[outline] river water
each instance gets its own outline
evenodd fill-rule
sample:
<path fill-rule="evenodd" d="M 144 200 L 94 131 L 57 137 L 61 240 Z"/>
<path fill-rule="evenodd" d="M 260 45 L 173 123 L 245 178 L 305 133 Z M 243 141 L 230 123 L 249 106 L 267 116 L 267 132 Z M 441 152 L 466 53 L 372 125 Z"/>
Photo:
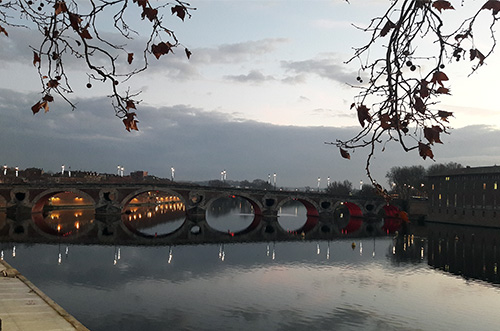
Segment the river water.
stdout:
<path fill-rule="evenodd" d="M 132 246 L 57 244 L 1 243 L 2 258 L 17 269 L 45 293 L 91 330 L 97 331 L 154 330 L 500 330 L 500 279 L 497 273 L 499 261 L 497 243 L 500 238 L 499 230 L 427 224 L 423 226 L 412 226 L 407 234 L 391 234 L 386 236 L 337 238 L 333 240 L 191 245 L 165 246 Z M 223 228 L 248 219 L 248 213 L 240 209 L 231 216 L 226 213 L 214 213 L 206 217 Z M 292 206 L 280 215 L 292 227 L 303 222 L 303 211 Z M 149 225 L 140 229 L 157 233 L 159 225 Z"/>

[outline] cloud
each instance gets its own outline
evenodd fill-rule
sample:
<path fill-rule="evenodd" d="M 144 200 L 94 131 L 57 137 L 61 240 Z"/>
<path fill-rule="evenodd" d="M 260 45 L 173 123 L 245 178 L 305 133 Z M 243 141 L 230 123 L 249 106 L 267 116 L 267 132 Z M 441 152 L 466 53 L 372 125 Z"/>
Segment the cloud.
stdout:
<path fill-rule="evenodd" d="M 274 81 L 275 79 L 274 77 L 269 75 L 265 75 L 261 72 L 257 70 L 252 70 L 246 75 L 230 75 L 224 76 L 224 78 L 232 81 L 243 82 L 243 83 L 248 82 L 256 84 L 262 83 L 268 81 Z"/>
<path fill-rule="evenodd" d="M 342 159 L 337 148 L 323 143 L 339 139 L 346 140 L 359 132 L 359 127 L 305 127 L 273 125 L 241 119 L 235 115 L 183 105 L 175 105 L 167 107 L 151 107 L 141 103 L 137 108 L 140 132 L 126 132 L 120 119 L 116 118 L 108 98 L 78 99 L 78 107 L 74 112 L 62 102 L 55 101 L 48 113 L 32 115 L 30 108 L 36 95 L 26 95 L 9 90 L 0 89 L 0 139 L 2 150 L 0 163 L 22 167 L 39 167 L 49 171 L 58 171 L 62 163 L 71 166 L 73 170 L 89 170 L 113 174 L 118 164 L 125 166 L 125 172 L 143 170 L 162 177 L 169 177 L 170 166 L 174 166 L 179 180 L 191 181 L 217 179 L 222 169 L 228 170 L 228 179 L 241 180 L 266 179 L 268 174 L 276 172 L 278 176 L 278 184 L 290 187 L 316 186 L 318 177 L 339 180 L 349 179 L 353 184 L 366 179 L 365 166 L 367 150 L 351 151 L 351 160 Z M 452 135 L 441 137 L 445 144 L 433 146 L 436 161 L 441 163 L 453 161 L 472 166 L 497 164 L 496 155 L 500 155 L 500 131 L 488 126 L 474 126 L 454 130 Z M 405 153 L 397 143 L 386 144 L 384 153 L 381 145 L 376 147 L 376 153 L 372 163 L 372 173 L 380 183 L 385 184 L 385 174 L 392 167 L 419 164 L 426 166 L 433 164 L 431 160 L 424 161 L 418 156 L 418 152 Z M 335 113 L 327 108 L 318 111 Z"/>
<path fill-rule="evenodd" d="M 285 69 L 298 75 L 309 75 L 313 74 L 323 78 L 339 82 L 344 84 L 347 83 L 354 83 L 357 74 L 353 72 L 348 72 L 343 64 L 339 62 L 336 58 L 330 56 L 328 57 L 318 58 L 300 61 L 282 61 L 281 66 Z"/>
<path fill-rule="evenodd" d="M 229 64 L 240 63 L 255 59 L 256 56 L 260 56 L 271 53 L 277 49 L 279 45 L 288 42 L 288 39 L 282 38 L 270 38 L 254 41 L 249 41 L 237 43 L 220 45 L 214 48 L 198 48 L 193 50 L 193 54 L 191 61 L 196 64 Z"/>

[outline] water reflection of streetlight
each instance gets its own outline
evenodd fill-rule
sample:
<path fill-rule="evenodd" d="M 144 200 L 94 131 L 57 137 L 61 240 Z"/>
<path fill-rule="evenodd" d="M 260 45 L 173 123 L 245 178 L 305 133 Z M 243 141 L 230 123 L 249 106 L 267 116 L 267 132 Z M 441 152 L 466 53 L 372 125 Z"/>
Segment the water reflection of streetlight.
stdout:
<path fill-rule="evenodd" d="M 169 249 L 168 260 L 168 264 L 170 264 L 172 260 L 173 256 L 172 249 L 170 245 Z"/>

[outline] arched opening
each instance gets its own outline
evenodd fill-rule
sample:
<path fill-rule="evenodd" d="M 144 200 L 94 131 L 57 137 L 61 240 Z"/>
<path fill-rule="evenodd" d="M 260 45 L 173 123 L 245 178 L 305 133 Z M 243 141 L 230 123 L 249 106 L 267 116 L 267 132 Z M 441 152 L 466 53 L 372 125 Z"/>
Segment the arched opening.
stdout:
<path fill-rule="evenodd" d="M 128 201 L 123 209 L 122 220 L 123 224 L 132 232 L 138 235 L 148 237 L 159 237 L 168 235 L 179 229 L 185 221 L 186 217 L 186 207 L 182 199 L 177 195 L 171 192 L 161 191 L 146 191 L 134 196 Z"/>
<path fill-rule="evenodd" d="M 84 194 L 68 191 L 49 192 L 40 197 L 36 202 L 32 210 L 32 218 L 35 225 L 43 232 L 50 235 L 64 237 L 70 236 L 87 232 L 92 228 L 94 224 L 95 212 L 93 200 Z"/>
<path fill-rule="evenodd" d="M 314 228 L 318 223 L 318 218 L 319 214 L 315 206 L 310 202 L 304 199 L 290 199 L 281 205 L 278 211 L 278 222 L 282 228 L 288 232 L 299 232 L 297 233 L 307 232 Z"/>
<path fill-rule="evenodd" d="M 359 206 L 353 203 L 349 202 L 343 202 L 335 209 L 334 214 L 334 222 L 336 226 L 340 233 L 345 234 L 356 232 L 360 229 L 363 223 L 363 219 L 362 212 Z"/>
<path fill-rule="evenodd" d="M 222 196 L 211 201 L 206 212 L 206 220 L 209 226 L 216 231 L 225 232 L 231 235 L 238 235 L 250 232 L 256 228 L 260 222 L 260 209 L 255 202 L 243 196 L 233 195 L 228 195 L 226 196 Z"/>

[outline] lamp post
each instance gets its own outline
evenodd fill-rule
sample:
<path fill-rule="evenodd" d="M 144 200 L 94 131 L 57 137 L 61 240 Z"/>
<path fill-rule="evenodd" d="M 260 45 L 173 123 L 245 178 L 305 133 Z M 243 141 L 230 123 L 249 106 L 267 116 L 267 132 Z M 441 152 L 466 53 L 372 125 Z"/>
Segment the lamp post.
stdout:
<path fill-rule="evenodd" d="M 364 181 L 360 180 L 360 190 L 362 190 L 363 182 Z"/>
<path fill-rule="evenodd" d="M 274 189 L 276 189 L 277 183 L 277 174 L 275 173 L 274 172 L 273 177 Z"/>
<path fill-rule="evenodd" d="M 171 167 L 171 181 L 174 181 L 175 175 L 175 168 L 173 167 Z"/>
<path fill-rule="evenodd" d="M 120 171 L 121 167 L 119 164 L 117 167 L 117 176 L 120 176 Z"/>
<path fill-rule="evenodd" d="M 61 167 L 61 175 L 64 175 L 65 166 L 64 163 Z"/>
<path fill-rule="evenodd" d="M 322 178 L 318 177 L 317 182 L 317 187 L 318 193 L 320 190 L 320 185 L 321 179 Z"/>
<path fill-rule="evenodd" d="M 327 187 L 331 186 L 330 185 L 330 176 L 328 176 L 327 179 Z"/>
<path fill-rule="evenodd" d="M 5 177 L 7 172 L 8 166 L 6 164 L 3 166 L 4 170 L 4 175 Z"/>
<path fill-rule="evenodd" d="M 120 169 L 120 174 L 122 178 L 124 175 L 124 168 L 123 165 Z"/>
<path fill-rule="evenodd" d="M 18 177 L 19 171 L 19 167 L 16 166 L 15 169 L 15 176 Z"/>

